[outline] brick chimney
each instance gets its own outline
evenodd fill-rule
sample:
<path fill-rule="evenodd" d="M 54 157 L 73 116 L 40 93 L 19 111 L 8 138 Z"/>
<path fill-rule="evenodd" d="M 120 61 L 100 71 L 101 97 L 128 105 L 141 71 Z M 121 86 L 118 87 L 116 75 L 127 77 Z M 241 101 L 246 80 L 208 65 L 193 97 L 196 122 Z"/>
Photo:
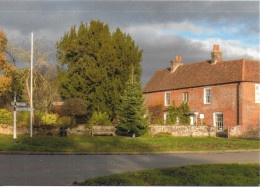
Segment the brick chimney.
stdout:
<path fill-rule="evenodd" d="M 175 71 L 178 67 L 183 65 L 182 57 L 177 55 L 176 56 L 175 60 L 172 60 L 171 63 L 171 73 Z"/>
<path fill-rule="evenodd" d="M 222 51 L 220 51 L 219 45 L 214 45 L 213 47 L 213 51 L 211 53 L 211 64 L 214 65 L 217 63 L 222 61 Z"/>

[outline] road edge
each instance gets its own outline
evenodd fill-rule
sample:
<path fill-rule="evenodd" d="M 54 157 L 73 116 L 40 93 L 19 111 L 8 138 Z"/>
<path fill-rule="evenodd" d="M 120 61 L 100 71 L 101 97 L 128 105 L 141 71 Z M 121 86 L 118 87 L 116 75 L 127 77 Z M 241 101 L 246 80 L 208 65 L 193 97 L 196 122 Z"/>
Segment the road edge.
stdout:
<path fill-rule="evenodd" d="M 232 153 L 251 152 L 260 152 L 260 149 L 244 149 L 242 150 L 215 150 L 195 151 L 175 151 L 155 152 L 40 152 L 20 151 L 0 151 L 0 155 L 152 155 L 171 154 L 206 154 L 215 153 L 213 154 L 220 153 L 218 154 L 225 153 Z"/>

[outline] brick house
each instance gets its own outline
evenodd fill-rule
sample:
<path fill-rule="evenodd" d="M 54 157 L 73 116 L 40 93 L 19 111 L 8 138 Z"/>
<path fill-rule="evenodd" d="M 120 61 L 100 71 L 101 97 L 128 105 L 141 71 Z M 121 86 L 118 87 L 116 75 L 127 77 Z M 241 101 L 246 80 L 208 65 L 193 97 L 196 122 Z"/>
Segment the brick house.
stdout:
<path fill-rule="evenodd" d="M 201 120 L 208 125 L 216 126 L 217 132 L 223 131 L 230 127 L 241 125 L 242 131 L 246 131 L 251 128 L 259 128 L 260 122 L 260 67 L 259 69 L 260 61 L 256 60 L 242 59 L 226 61 L 222 61 L 222 52 L 219 48 L 219 45 L 214 45 L 213 50 L 211 53 L 211 60 L 197 62 L 190 64 L 184 64 L 180 56 L 176 56 L 175 60 L 171 61 L 171 68 L 157 70 L 156 72 L 144 88 L 143 93 L 145 97 L 145 105 L 148 107 L 154 105 L 156 105 L 161 102 L 164 106 L 164 118 L 167 118 L 167 106 L 172 105 L 173 99 L 178 107 L 183 102 L 188 102 L 191 110 L 190 114 L 191 124 L 201 123 Z"/>

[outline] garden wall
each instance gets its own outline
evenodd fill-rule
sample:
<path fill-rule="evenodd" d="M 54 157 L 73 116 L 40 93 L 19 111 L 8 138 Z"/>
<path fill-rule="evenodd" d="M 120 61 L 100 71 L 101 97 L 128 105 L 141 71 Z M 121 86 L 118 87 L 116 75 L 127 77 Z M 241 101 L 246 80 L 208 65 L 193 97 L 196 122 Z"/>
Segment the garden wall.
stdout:
<path fill-rule="evenodd" d="M 45 134 L 58 135 L 59 131 L 59 129 L 60 128 L 47 125 L 43 125 L 39 126 L 34 126 L 33 130 L 33 134 Z M 13 129 L 13 125 L 0 124 L 0 134 L 13 134 L 14 130 Z M 30 128 L 28 127 L 22 126 L 17 126 L 16 133 L 19 134 L 29 134 L 30 132 Z"/>
<path fill-rule="evenodd" d="M 73 135 L 82 135 L 86 134 L 90 135 L 94 135 L 93 133 L 101 135 L 106 134 L 110 135 L 115 135 L 115 127 L 113 126 L 91 126 L 93 127 L 86 125 L 80 125 L 71 128 L 67 128 L 67 134 L 68 136 Z M 60 130 L 59 131 L 59 127 L 52 126 L 48 125 L 42 125 L 40 126 L 34 126 L 33 130 L 33 134 L 41 134 L 58 135 Z M 13 125 L 0 124 L 0 134 L 13 134 Z M 18 125 L 17 130 L 17 134 L 28 134 L 31 132 L 30 131 L 29 127 L 19 127 Z"/>
<path fill-rule="evenodd" d="M 200 125 L 150 125 L 150 134 L 153 135 L 164 133 L 170 134 L 173 136 L 182 136 L 191 137 L 189 136 L 196 137 L 216 137 L 216 128 L 212 126 Z"/>
<path fill-rule="evenodd" d="M 251 128 L 247 128 L 247 130 L 243 132 L 241 126 L 239 125 L 237 126 L 231 127 L 229 130 L 229 138 L 247 138 L 260 139 L 260 129 L 259 127 Z"/>

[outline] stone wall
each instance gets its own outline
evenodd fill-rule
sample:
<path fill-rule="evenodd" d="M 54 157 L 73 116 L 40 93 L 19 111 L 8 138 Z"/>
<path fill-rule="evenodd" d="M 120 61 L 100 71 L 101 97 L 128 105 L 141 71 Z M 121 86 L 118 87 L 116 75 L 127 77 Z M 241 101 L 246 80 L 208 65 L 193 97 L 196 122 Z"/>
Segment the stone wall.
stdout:
<path fill-rule="evenodd" d="M 67 130 L 67 134 L 68 136 L 73 135 L 82 135 L 87 134 L 91 135 L 91 127 L 86 125 L 80 125 L 75 127 L 69 128 Z"/>
<path fill-rule="evenodd" d="M 189 136 L 196 137 L 216 137 L 216 128 L 212 126 L 200 125 L 151 125 L 150 128 L 150 134 L 153 135 L 154 135 L 162 133 L 170 134 L 173 136 L 182 136 L 191 137 Z"/>
<path fill-rule="evenodd" d="M 73 135 L 84 135 L 84 134 L 88 135 L 92 135 L 92 134 L 94 130 L 95 134 L 102 134 L 100 135 L 107 134 L 111 134 L 115 135 L 115 127 L 113 126 L 91 126 L 93 127 L 86 125 L 78 125 L 80 126 L 70 127 L 72 128 L 67 128 L 67 134 L 68 136 Z M 34 134 L 41 134 L 58 135 L 60 130 L 59 131 L 59 127 L 50 126 L 46 125 L 42 125 L 40 126 L 34 126 L 33 133 Z M 10 125 L 0 124 L 0 134 L 13 134 L 13 125 Z M 18 125 L 17 130 L 17 134 L 28 134 L 31 132 L 30 131 L 29 127 L 19 127 Z"/>
<path fill-rule="evenodd" d="M 243 136 L 241 129 L 241 127 L 239 124 L 238 126 L 230 127 L 229 129 L 229 133 L 228 131 L 229 135 L 228 137 L 231 138 L 239 138 Z"/>
<path fill-rule="evenodd" d="M 241 126 L 239 125 L 237 126 L 231 127 L 229 130 L 229 138 L 245 138 L 260 139 L 260 128 L 258 127 L 252 128 L 254 127 L 247 128 L 243 133 Z"/>
<path fill-rule="evenodd" d="M 13 131 L 13 127 L 12 125 L 0 124 L 0 134 L 13 134 L 14 130 Z M 17 127 L 17 134 L 28 134 L 30 133 L 30 129 L 26 127 Z"/>
<path fill-rule="evenodd" d="M 59 128 L 57 127 L 50 126 L 46 125 L 42 125 L 40 126 L 34 126 L 33 130 L 33 134 L 47 134 L 58 135 L 59 131 Z M 0 124 L 0 134 L 13 134 L 14 130 L 13 129 L 13 125 Z M 30 134 L 30 128 L 25 126 L 17 126 L 16 131 L 17 134 Z"/>

